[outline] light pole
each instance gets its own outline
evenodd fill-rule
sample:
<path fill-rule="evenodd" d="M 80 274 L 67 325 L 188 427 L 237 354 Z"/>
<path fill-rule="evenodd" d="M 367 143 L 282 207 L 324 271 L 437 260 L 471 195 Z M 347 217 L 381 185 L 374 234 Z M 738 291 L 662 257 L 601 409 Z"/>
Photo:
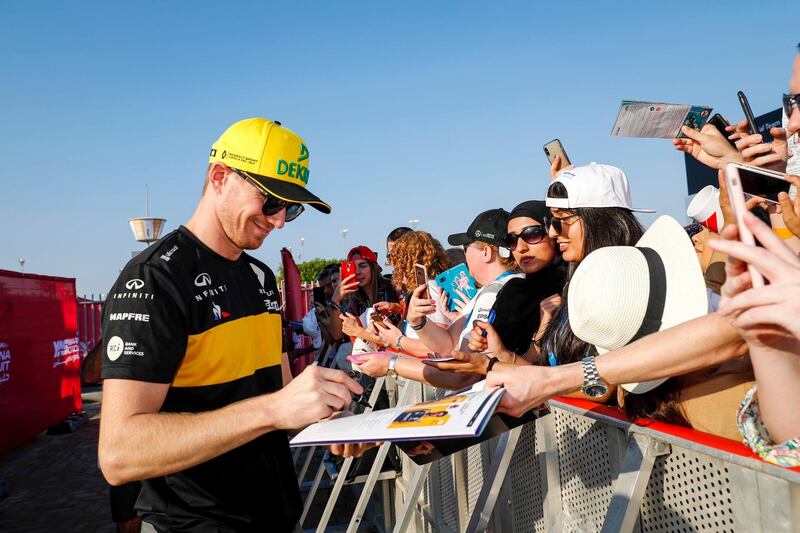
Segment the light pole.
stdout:
<path fill-rule="evenodd" d="M 345 252 L 345 255 L 348 251 L 347 249 L 346 238 L 347 234 L 349 230 L 347 229 L 343 229 L 342 228 L 341 233 L 343 240 Z"/>
<path fill-rule="evenodd" d="M 304 262 L 304 239 L 302 236 L 300 239 L 300 262 Z"/>
<path fill-rule="evenodd" d="M 416 230 L 417 226 L 419 222 L 419 219 L 411 219 L 408 221 L 411 226 L 412 230 Z"/>
<path fill-rule="evenodd" d="M 18 260 L 20 265 L 21 271 L 24 275 L 24 265 L 26 260 L 23 258 L 19 258 Z"/>

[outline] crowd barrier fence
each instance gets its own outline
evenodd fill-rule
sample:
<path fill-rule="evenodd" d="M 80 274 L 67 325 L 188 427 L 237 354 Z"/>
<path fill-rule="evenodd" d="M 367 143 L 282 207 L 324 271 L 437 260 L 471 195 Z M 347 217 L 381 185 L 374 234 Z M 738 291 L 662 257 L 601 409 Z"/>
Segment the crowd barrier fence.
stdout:
<path fill-rule="evenodd" d="M 770 533 L 800 531 L 800 469 L 783 468 L 761 461 L 740 443 L 672 425 L 656 423 L 634 425 L 616 409 L 584 400 L 556 399 L 549 402 L 551 413 L 529 424 L 420 468 L 405 456 L 402 474 L 392 482 L 394 531 L 444 532 L 475 531 L 548 533 L 566 531 L 589 532 L 690 532 L 701 531 Z M 411 402 L 434 398 L 435 389 L 414 383 Z"/>

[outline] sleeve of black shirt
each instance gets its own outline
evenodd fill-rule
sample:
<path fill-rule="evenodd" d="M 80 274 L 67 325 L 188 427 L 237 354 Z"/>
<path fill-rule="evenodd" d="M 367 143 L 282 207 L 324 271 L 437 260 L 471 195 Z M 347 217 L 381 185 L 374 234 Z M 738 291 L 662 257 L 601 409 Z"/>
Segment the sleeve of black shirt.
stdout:
<path fill-rule="evenodd" d="M 180 291 L 166 271 L 145 263 L 141 264 L 130 264 L 124 269 L 107 298 L 103 314 L 103 332 L 102 379 L 117 378 L 159 383 L 171 383 L 183 359 L 188 343 L 188 333 L 186 311 L 181 305 Z"/>

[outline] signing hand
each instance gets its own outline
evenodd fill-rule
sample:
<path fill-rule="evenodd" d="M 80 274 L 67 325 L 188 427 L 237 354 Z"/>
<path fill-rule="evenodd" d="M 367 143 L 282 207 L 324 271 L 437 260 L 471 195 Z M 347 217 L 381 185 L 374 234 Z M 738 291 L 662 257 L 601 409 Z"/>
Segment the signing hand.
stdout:
<path fill-rule="evenodd" d="M 712 168 L 720 169 L 722 160 L 740 160 L 739 153 L 728 142 L 722 134 L 712 125 L 706 123 L 700 131 L 695 130 L 686 126 L 681 126 L 681 132 L 687 137 L 673 139 L 673 143 L 676 149 L 689 154 L 700 162 Z"/>
<path fill-rule="evenodd" d="M 276 421 L 275 426 L 279 429 L 299 429 L 330 416 L 335 412 L 344 410 L 349 406 L 352 400 L 352 394 L 363 394 L 363 387 L 340 370 L 326 368 L 319 366 L 309 366 L 283 388 L 267 397 L 278 401 L 280 408 L 275 410 Z"/>

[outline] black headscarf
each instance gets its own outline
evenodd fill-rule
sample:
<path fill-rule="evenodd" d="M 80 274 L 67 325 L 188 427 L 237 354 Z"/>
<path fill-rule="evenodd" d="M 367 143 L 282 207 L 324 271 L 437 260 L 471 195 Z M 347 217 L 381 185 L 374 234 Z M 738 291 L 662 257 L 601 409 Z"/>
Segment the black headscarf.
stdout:
<path fill-rule="evenodd" d="M 518 354 L 523 354 L 528 350 L 532 337 L 540 326 L 540 301 L 552 295 L 561 293 L 565 280 L 565 273 L 559 253 L 552 264 L 537 273 L 528 274 L 523 278 L 515 278 L 508 281 L 498 294 L 495 304 L 496 315 L 494 326 L 506 347 Z M 549 211 L 544 201 L 532 200 L 521 203 L 511 211 L 509 220 L 520 217 L 527 217 L 536 220 L 539 224 L 544 225 L 544 217 Z"/>
<path fill-rule="evenodd" d="M 544 225 L 544 218 L 548 213 L 549 211 L 544 201 L 536 200 L 524 201 L 518 205 L 511 211 L 509 219 L 521 217 L 527 217 L 536 220 L 539 224 Z"/>

